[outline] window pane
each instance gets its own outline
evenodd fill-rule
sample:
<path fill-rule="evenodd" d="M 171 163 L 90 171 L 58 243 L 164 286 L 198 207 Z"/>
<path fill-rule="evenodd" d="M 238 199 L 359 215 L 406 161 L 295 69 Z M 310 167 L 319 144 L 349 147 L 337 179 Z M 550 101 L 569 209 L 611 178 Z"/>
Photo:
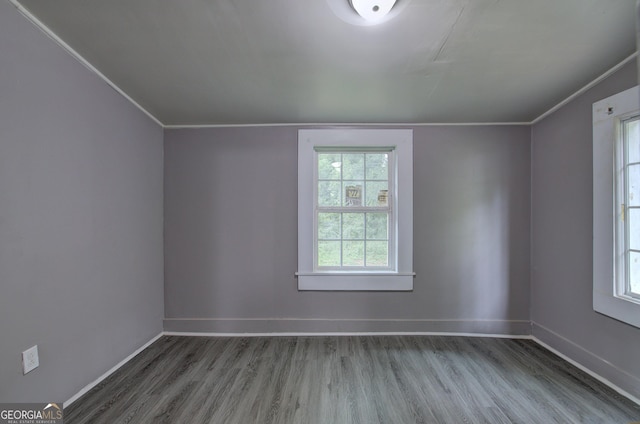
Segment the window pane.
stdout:
<path fill-rule="evenodd" d="M 640 295 L 640 254 L 635 252 L 629 252 L 629 291 L 633 294 Z"/>
<path fill-rule="evenodd" d="M 366 247 L 366 266 L 388 266 L 388 241 L 368 241 Z"/>
<path fill-rule="evenodd" d="M 341 206 L 341 183 L 338 181 L 319 181 L 318 184 L 318 206 Z"/>
<path fill-rule="evenodd" d="M 342 157 L 343 179 L 348 180 L 363 180 L 365 175 L 364 170 L 364 153 L 350 153 L 348 154 L 343 154 Z"/>
<path fill-rule="evenodd" d="M 341 176 L 341 154 L 326 154 L 322 153 L 318 155 L 318 179 L 324 179 L 339 180 Z"/>
<path fill-rule="evenodd" d="M 343 239 L 364 239 L 364 213 L 343 213 Z"/>
<path fill-rule="evenodd" d="M 628 228 L 629 232 L 628 237 L 628 248 L 636 250 L 640 250 L 640 209 L 629 209 L 628 216 Z"/>
<path fill-rule="evenodd" d="M 340 213 L 318 213 L 318 239 L 340 239 L 341 230 L 340 229 Z"/>
<path fill-rule="evenodd" d="M 341 241 L 318 241 L 318 266 L 323 267 L 331 266 L 336 267 L 340 266 L 340 253 Z"/>
<path fill-rule="evenodd" d="M 627 168 L 628 170 L 628 200 L 629 206 L 640 206 L 640 165 L 631 165 Z"/>
<path fill-rule="evenodd" d="M 344 206 L 362 206 L 363 185 L 363 181 L 344 181 L 343 184 Z"/>
<path fill-rule="evenodd" d="M 364 266 L 364 241 L 343 241 L 343 266 Z"/>
<path fill-rule="evenodd" d="M 388 238 L 388 215 L 385 213 L 368 213 L 366 219 L 366 229 L 367 239 L 370 240 L 372 239 L 385 240 Z"/>
<path fill-rule="evenodd" d="M 384 182 L 366 182 L 365 198 L 366 206 L 388 206 L 382 199 L 388 199 L 388 184 L 385 180 Z"/>
<path fill-rule="evenodd" d="M 366 179 L 370 180 L 373 179 L 384 180 L 388 180 L 388 153 L 372 153 L 370 154 L 366 154 Z"/>
<path fill-rule="evenodd" d="M 625 122 L 625 127 L 628 145 L 628 163 L 636 162 L 640 162 L 640 139 L 639 124 L 640 120 L 636 119 L 636 120 Z"/>

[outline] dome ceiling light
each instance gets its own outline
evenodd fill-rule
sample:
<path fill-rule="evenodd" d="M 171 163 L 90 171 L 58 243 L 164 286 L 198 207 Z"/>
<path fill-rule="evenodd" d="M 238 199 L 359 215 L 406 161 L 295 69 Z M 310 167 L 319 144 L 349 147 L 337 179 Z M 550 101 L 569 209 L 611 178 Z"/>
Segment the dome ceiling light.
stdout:
<path fill-rule="evenodd" d="M 395 4 L 397 0 L 350 0 L 352 7 L 362 18 L 371 23 L 379 23 L 387 16 Z"/>

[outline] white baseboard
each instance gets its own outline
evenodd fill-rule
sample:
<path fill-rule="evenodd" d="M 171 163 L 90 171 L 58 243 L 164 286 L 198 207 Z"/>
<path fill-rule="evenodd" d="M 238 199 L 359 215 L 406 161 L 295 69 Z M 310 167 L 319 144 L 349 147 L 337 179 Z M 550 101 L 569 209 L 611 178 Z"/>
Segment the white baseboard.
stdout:
<path fill-rule="evenodd" d="M 132 353 L 128 356 L 95 380 L 83 388 L 78 392 L 70 398 L 63 403 L 63 408 L 67 408 L 69 406 L 78 399 L 100 383 L 148 347 L 164 335 L 162 332 L 137 349 Z"/>
<path fill-rule="evenodd" d="M 640 406 L 640 398 L 630 392 L 640 393 L 640 379 L 633 375 L 617 367 L 610 362 L 588 350 L 576 343 L 535 322 L 532 322 L 532 328 L 533 334 L 531 339 L 543 347 L 596 379 Z M 545 341 L 541 340 L 542 337 Z"/>
<path fill-rule="evenodd" d="M 528 335 L 493 334 L 481 333 L 464 333 L 442 332 L 357 332 L 353 333 L 343 332 L 336 332 L 322 333 L 318 332 L 298 333 L 285 332 L 275 333 L 215 333 L 193 332 L 174 332 L 168 331 L 163 334 L 167 336 L 198 337 L 246 337 L 250 338 L 257 337 L 324 337 L 361 336 L 434 336 L 457 337 L 477 337 L 515 339 L 532 339 L 532 336 Z"/>
<path fill-rule="evenodd" d="M 337 335 L 381 333 L 392 334 L 447 334 L 465 335 L 486 334 L 508 336 L 527 336 L 531 334 L 531 325 L 529 320 L 481 320 L 413 319 L 357 319 L 303 318 L 205 318 L 168 318 L 164 320 L 164 333 L 227 335 L 238 334 L 272 335 L 276 334 L 299 335 Z"/>

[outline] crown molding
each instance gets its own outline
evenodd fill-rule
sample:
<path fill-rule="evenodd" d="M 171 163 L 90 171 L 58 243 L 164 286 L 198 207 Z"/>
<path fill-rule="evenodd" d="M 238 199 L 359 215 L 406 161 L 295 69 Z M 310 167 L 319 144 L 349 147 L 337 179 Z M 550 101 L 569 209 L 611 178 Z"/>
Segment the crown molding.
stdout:
<path fill-rule="evenodd" d="M 605 72 L 557 104 L 533 120 L 528 124 L 534 125 L 555 112 L 589 90 L 615 73 L 638 56 L 638 52 L 635 52 L 622 61 Z"/>
<path fill-rule="evenodd" d="M 61 47 L 76 60 L 107 83 L 107 84 L 141 111 L 154 122 L 163 128 L 165 127 L 163 123 L 138 103 L 112 81 L 103 74 L 81 55 L 63 40 L 27 9 L 17 2 L 19 0 L 9 0 L 25 18 Z"/>

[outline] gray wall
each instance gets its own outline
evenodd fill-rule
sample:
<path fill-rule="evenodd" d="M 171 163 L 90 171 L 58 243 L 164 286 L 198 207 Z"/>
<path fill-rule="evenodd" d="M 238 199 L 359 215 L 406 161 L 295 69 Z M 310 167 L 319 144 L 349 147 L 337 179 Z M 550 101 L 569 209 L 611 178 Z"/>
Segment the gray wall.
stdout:
<path fill-rule="evenodd" d="M 297 264 L 297 127 L 258 127 L 166 130 L 165 139 L 165 331 L 255 332 L 358 331 L 448 331 L 529 334 L 530 128 L 511 126 L 431 126 L 414 128 L 414 263 L 417 274 L 414 293 L 297 292 L 295 274 Z"/>
<path fill-rule="evenodd" d="M 0 1 L 0 402 L 14 401 L 57 402 L 65 401 L 161 331 L 163 314 L 162 189 L 162 129 L 72 58 L 25 19 L 6 1 Z M 40 367 L 25 376 L 21 373 L 21 351 L 38 343 L 40 354 Z"/>
<path fill-rule="evenodd" d="M 637 356 L 640 351 L 640 330 L 593 311 L 592 302 L 592 103 L 637 84 L 635 61 L 545 119 L 532 127 L 532 308 L 533 334 L 544 342 L 634 394 L 640 397 L 640 363 Z"/>

